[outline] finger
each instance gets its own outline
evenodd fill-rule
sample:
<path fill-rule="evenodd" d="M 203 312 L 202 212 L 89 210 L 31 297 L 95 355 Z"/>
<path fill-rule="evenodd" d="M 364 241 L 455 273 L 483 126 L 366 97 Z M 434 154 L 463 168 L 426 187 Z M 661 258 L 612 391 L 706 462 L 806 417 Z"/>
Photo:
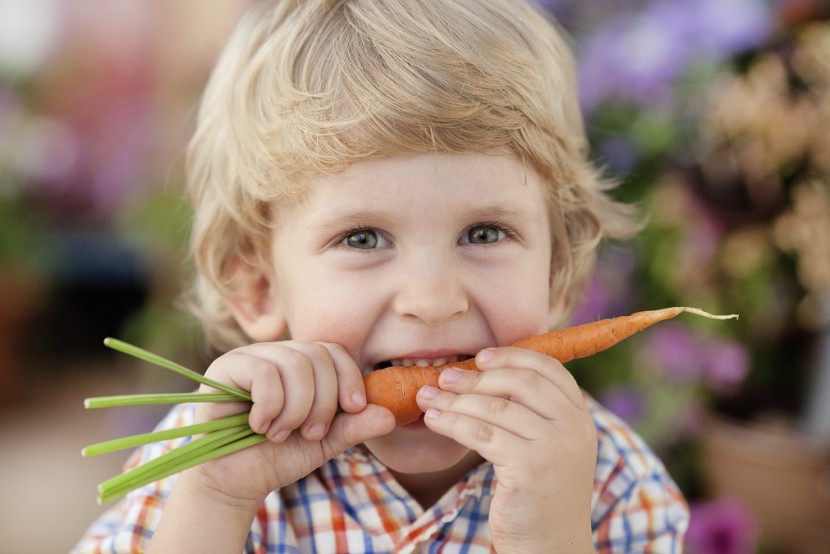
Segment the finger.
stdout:
<path fill-rule="evenodd" d="M 485 372 L 491 369 L 504 368 L 524 368 L 531 369 L 558 388 L 565 397 L 575 406 L 581 409 L 587 408 L 583 394 L 572 374 L 557 360 L 545 355 L 525 349 L 513 347 L 487 348 L 476 355 L 476 364 L 479 369 Z M 526 381 L 525 386 L 531 387 L 540 382 L 529 376 L 525 376 Z"/>
<path fill-rule="evenodd" d="M 439 378 L 439 386 L 442 390 L 463 396 L 478 395 L 503 399 L 517 403 L 530 409 L 537 415 L 549 420 L 559 419 L 567 415 L 568 411 L 576 409 L 555 385 L 533 370 L 521 368 L 510 368 L 508 369 L 494 369 L 483 371 L 470 370 L 462 371 L 445 370 Z"/>
<path fill-rule="evenodd" d="M 395 429 L 395 418 L 391 411 L 385 408 L 374 405 L 367 405 L 365 409 L 355 414 L 344 412 L 337 415 L 334 419 L 328 433 L 322 442 L 327 459 L 338 455 L 350 448 L 374 438 L 388 434 Z"/>
<path fill-rule="evenodd" d="M 321 440 L 327 432 L 330 424 L 336 413 L 338 402 L 338 378 L 330 351 L 325 345 L 313 343 L 304 343 L 295 347 L 304 353 L 310 362 L 313 379 L 313 399 L 305 420 L 302 424 L 302 436 L 309 440 Z"/>
<path fill-rule="evenodd" d="M 269 354 L 270 361 L 274 364 L 280 380 L 284 398 L 282 410 L 278 413 L 271 423 L 266 433 L 269 439 L 278 442 L 285 440 L 291 432 L 300 427 L 303 422 L 307 419 L 314 401 L 315 389 L 314 368 L 311 360 L 307 354 L 289 346 L 279 345 Z"/>
<path fill-rule="evenodd" d="M 303 436 L 310 440 L 318 440 L 324 436 L 337 408 L 337 378 L 330 350 L 323 344 L 290 341 L 279 343 L 259 343 L 244 347 L 247 354 L 255 355 L 270 362 L 280 380 L 276 385 L 282 389 L 282 410 L 272 415 L 272 420 L 266 431 L 268 437 L 277 442 L 284 440 L 292 430 L 300 428 Z"/>
<path fill-rule="evenodd" d="M 339 404 L 345 412 L 355 413 L 364 409 L 367 404 L 364 383 L 361 370 L 352 357 L 342 346 L 332 343 L 320 343 L 328 349 L 334 364 L 334 369 L 337 376 L 338 398 Z"/>
<path fill-rule="evenodd" d="M 249 424 L 254 431 L 264 433 L 274 418 L 282 411 L 284 403 L 284 393 L 281 380 L 277 369 L 270 361 L 241 349 L 237 349 L 216 359 L 209 367 L 205 375 L 218 381 L 227 383 L 250 392 L 253 405 L 247 404 L 238 404 L 250 410 Z M 219 414 L 219 409 L 212 410 L 213 413 Z M 240 413 L 244 409 L 229 413 Z"/>
<path fill-rule="evenodd" d="M 419 391 L 417 399 L 420 408 L 426 412 L 431 409 L 441 413 L 451 413 L 463 415 L 499 428 L 525 440 L 537 440 L 545 435 L 544 427 L 548 420 L 522 404 L 501 396 L 497 396 L 477 394 L 467 394 L 457 395 L 450 392 L 446 392 L 434 387 L 426 386 Z"/>
<path fill-rule="evenodd" d="M 448 411 L 443 411 L 436 408 L 429 408 L 425 413 L 424 422 L 432 431 L 452 439 L 468 449 L 475 451 L 488 460 L 496 464 L 503 463 L 515 452 L 520 452 L 521 443 L 525 440 L 494 424 L 463 413 Z"/>

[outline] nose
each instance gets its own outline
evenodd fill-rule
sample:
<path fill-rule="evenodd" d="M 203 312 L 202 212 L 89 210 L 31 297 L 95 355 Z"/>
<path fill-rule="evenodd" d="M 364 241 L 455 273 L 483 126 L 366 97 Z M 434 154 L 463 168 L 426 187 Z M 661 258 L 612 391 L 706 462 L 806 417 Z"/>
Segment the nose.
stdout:
<path fill-rule="evenodd" d="M 463 281 L 462 270 L 451 263 L 441 263 L 433 258 L 424 262 L 415 267 L 410 266 L 400 277 L 398 290 L 394 300 L 394 308 L 399 316 L 409 319 L 417 319 L 431 326 L 436 326 L 467 312 L 469 305 L 469 299 Z"/>

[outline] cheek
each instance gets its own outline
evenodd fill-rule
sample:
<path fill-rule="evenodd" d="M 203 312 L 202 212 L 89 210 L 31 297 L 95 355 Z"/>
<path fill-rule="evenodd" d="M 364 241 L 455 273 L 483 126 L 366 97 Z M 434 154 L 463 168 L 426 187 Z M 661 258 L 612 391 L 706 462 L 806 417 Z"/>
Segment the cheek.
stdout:
<path fill-rule="evenodd" d="M 496 337 L 499 345 L 510 345 L 520 340 L 535 336 L 548 331 L 548 319 L 547 310 L 543 313 L 535 309 L 523 310 L 519 307 L 513 304 L 509 316 L 504 318 L 495 330 Z"/>
<path fill-rule="evenodd" d="M 524 281 L 525 286 L 509 288 L 500 292 L 493 291 L 491 303 L 488 309 L 496 337 L 500 345 L 507 345 L 523 339 L 549 331 L 550 315 L 550 292 L 547 275 L 543 276 L 536 275 Z"/>
<path fill-rule="evenodd" d="M 329 342 L 340 344 L 349 350 L 351 345 L 361 344 L 363 335 L 368 327 L 367 322 L 372 316 L 369 287 L 363 287 L 364 292 L 335 279 L 319 279 L 312 273 L 308 273 L 298 280 L 289 304 L 288 323 L 291 336 L 294 340 Z"/>

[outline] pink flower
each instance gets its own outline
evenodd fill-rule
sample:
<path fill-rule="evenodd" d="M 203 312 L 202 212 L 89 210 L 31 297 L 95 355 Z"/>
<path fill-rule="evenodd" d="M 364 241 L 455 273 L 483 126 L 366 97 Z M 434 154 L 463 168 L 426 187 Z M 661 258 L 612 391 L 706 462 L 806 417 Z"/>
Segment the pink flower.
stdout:
<path fill-rule="evenodd" d="M 717 498 L 709 501 L 692 504 L 690 525 L 686 535 L 686 544 L 689 554 L 752 554 L 756 552 L 759 535 L 759 527 L 754 517 L 741 501 L 731 498 Z"/>

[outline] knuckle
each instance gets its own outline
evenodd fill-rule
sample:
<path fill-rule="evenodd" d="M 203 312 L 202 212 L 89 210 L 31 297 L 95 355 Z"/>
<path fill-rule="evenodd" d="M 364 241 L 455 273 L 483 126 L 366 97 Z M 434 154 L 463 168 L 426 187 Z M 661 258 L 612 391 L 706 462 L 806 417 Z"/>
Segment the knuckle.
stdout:
<path fill-rule="evenodd" d="M 500 415 L 507 411 L 510 405 L 510 401 L 508 399 L 500 397 L 495 397 L 490 399 L 487 403 L 487 410 L 488 414 L 493 415 Z"/>
<path fill-rule="evenodd" d="M 558 360 L 549 357 L 545 357 L 544 362 L 544 370 L 553 374 L 570 374 L 562 364 Z"/>
<path fill-rule="evenodd" d="M 306 421 L 308 415 L 307 411 L 296 407 L 292 408 L 285 407 L 280 413 L 277 419 L 282 427 L 293 429 L 299 428 L 301 424 Z"/>
<path fill-rule="evenodd" d="M 206 377 L 213 377 L 221 374 L 224 370 L 224 368 L 233 366 L 233 360 L 238 357 L 234 350 L 227 353 L 214 359 L 208 366 L 204 373 Z"/>
<path fill-rule="evenodd" d="M 557 359 L 549 358 L 546 364 L 546 370 L 555 378 L 564 380 L 571 383 L 576 384 L 576 381 L 571 372 L 562 364 Z"/>
<path fill-rule="evenodd" d="M 542 378 L 537 372 L 530 370 L 523 370 L 519 371 L 516 371 L 514 377 L 518 383 L 519 387 L 524 388 L 527 390 L 535 390 L 541 383 Z"/>
<path fill-rule="evenodd" d="M 337 343 L 329 342 L 320 342 L 318 343 L 314 343 L 322 347 L 332 356 L 338 354 L 345 355 L 349 355 L 345 348 L 341 345 Z"/>
<path fill-rule="evenodd" d="M 308 355 L 315 361 L 323 361 L 330 360 L 331 356 L 330 350 L 324 345 L 319 343 L 310 343 Z"/>
<path fill-rule="evenodd" d="M 480 422 L 475 425 L 472 434 L 477 442 L 485 444 L 492 442 L 495 436 L 495 429 L 492 425 L 482 422 Z"/>
<path fill-rule="evenodd" d="M 253 358 L 245 361 L 246 368 L 250 373 L 254 382 L 259 382 L 263 384 L 270 384 L 279 379 L 278 375 L 278 371 L 275 365 L 268 361 L 260 358 Z"/>
<path fill-rule="evenodd" d="M 307 365 L 309 361 L 307 355 L 294 348 L 288 347 L 284 347 L 281 352 L 281 356 L 283 356 L 286 361 L 286 365 L 294 366 Z"/>

